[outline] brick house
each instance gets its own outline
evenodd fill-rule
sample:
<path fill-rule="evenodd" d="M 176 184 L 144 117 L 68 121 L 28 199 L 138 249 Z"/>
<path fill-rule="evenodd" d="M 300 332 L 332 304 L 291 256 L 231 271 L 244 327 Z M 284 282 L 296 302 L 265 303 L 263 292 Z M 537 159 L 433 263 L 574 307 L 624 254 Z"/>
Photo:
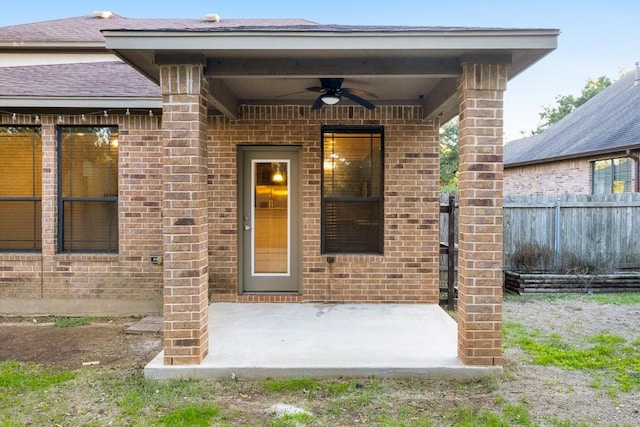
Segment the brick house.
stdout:
<path fill-rule="evenodd" d="M 439 215 L 438 134 L 440 123 L 460 114 L 459 358 L 466 364 L 501 366 L 502 248 L 502 101 L 507 82 L 555 48 L 558 30 L 334 26 L 298 20 L 220 20 L 212 15 L 203 20 L 140 20 L 105 14 L 0 29 L 0 53 L 17 57 L 11 67 L 0 68 L 0 122 L 3 153 L 0 159 L 0 312 L 6 314 L 164 314 L 164 364 L 199 364 L 207 354 L 209 301 L 260 302 L 439 303 Z M 317 85 L 343 83 L 354 92 Z"/>
<path fill-rule="evenodd" d="M 504 151 L 504 195 L 551 195 L 638 192 L 638 155 L 640 151 L 640 89 L 638 71 L 627 74 L 550 128 L 537 135 L 513 141 L 506 145 Z"/>

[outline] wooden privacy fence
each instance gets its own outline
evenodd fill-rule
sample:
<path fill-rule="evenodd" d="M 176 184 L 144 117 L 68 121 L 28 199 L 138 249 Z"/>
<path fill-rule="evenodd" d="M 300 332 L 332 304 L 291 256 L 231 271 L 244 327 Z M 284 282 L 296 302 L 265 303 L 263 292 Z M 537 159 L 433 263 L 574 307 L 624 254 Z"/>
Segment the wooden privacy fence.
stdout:
<path fill-rule="evenodd" d="M 585 260 L 596 259 L 606 260 L 617 268 L 640 268 L 640 193 L 621 193 L 623 194 L 544 196 L 512 196 L 504 198 L 504 269 L 511 269 L 511 255 L 519 244 L 535 243 L 553 250 L 555 265 L 559 267 L 562 255 L 569 254 Z"/>
<path fill-rule="evenodd" d="M 564 253 L 585 259 L 592 259 L 597 256 L 608 260 L 618 269 L 640 269 L 640 193 L 621 193 L 623 194 L 546 196 L 509 196 L 504 198 L 504 270 L 512 269 L 511 256 L 518 244 L 536 243 L 552 250 L 556 264 Z M 451 304 L 454 293 L 449 291 L 450 287 L 456 285 L 457 255 L 457 212 L 458 208 L 457 199 L 443 193 L 440 202 L 440 272 L 441 304 Z M 451 247 L 455 250 L 451 255 L 449 251 Z"/>

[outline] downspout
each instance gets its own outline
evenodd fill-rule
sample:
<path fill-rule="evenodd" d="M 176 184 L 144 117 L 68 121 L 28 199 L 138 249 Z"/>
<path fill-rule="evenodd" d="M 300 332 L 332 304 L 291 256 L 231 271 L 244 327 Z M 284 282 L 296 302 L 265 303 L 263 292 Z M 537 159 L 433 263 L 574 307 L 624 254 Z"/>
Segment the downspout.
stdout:
<path fill-rule="evenodd" d="M 630 149 L 626 149 L 626 156 L 634 160 L 635 164 L 634 179 L 634 192 L 640 192 L 640 159 L 638 155 L 632 153 Z"/>

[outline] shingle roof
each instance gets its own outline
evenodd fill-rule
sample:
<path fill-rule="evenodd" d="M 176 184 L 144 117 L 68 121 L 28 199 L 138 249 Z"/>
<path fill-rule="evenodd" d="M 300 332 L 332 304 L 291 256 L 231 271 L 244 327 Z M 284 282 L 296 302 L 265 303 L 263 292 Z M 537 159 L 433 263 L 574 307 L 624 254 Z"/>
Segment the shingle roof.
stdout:
<path fill-rule="evenodd" d="M 120 62 L 97 62 L 95 63 L 85 63 L 12 67 L 0 67 L 0 96 L 7 97 L 27 97 L 31 96 L 46 97 L 161 97 L 160 88 L 127 64 Z"/>
<path fill-rule="evenodd" d="M 18 48 L 23 44 L 66 42 L 100 43 L 105 42 L 100 30 L 162 31 L 223 32 L 235 31 L 239 32 L 247 31 L 282 32 L 293 31 L 320 32 L 351 32 L 356 31 L 379 32 L 401 32 L 416 31 L 427 32 L 488 31 L 505 31 L 501 28 L 449 27 L 370 26 L 336 25 L 325 25 L 302 19 L 223 19 L 218 22 L 209 22 L 202 19 L 147 19 L 129 18 L 114 14 L 109 19 L 103 19 L 92 16 L 84 16 L 4 27 L 0 27 L 0 45 Z M 508 30 L 518 30 L 516 27 Z"/>
<path fill-rule="evenodd" d="M 18 47 L 23 43 L 46 42 L 105 42 L 100 30 L 112 29 L 153 30 L 175 30 L 215 28 L 219 30 L 225 30 L 243 28 L 258 28 L 312 26 L 318 25 L 311 21 L 300 19 L 224 19 L 218 23 L 208 22 L 203 19 L 142 19 L 128 18 L 115 14 L 107 19 L 103 19 L 90 16 L 86 16 L 9 26 L 0 28 L 0 43 L 14 45 Z"/>
<path fill-rule="evenodd" d="M 537 135 L 509 142 L 504 148 L 504 167 L 513 167 L 524 164 L 544 163 L 561 159 L 582 157 L 607 152 L 619 152 L 629 148 L 640 147 L 640 85 L 634 86 L 635 71 L 624 76 L 554 125 Z"/>

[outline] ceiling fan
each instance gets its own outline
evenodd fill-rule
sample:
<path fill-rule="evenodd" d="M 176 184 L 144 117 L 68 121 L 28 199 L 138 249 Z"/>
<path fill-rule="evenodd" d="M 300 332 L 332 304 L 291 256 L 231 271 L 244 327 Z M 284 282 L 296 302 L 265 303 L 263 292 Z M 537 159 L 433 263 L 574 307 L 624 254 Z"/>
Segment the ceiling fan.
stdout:
<path fill-rule="evenodd" d="M 376 105 L 362 97 L 376 97 L 376 95 L 362 90 L 350 88 L 342 88 L 343 78 L 320 78 L 321 86 L 315 86 L 306 88 L 307 91 L 319 92 L 320 94 L 313 103 L 312 110 L 319 110 L 324 104 L 329 105 L 333 105 L 337 103 L 343 98 L 345 98 L 355 102 L 363 106 L 368 109 L 374 109 Z"/>

